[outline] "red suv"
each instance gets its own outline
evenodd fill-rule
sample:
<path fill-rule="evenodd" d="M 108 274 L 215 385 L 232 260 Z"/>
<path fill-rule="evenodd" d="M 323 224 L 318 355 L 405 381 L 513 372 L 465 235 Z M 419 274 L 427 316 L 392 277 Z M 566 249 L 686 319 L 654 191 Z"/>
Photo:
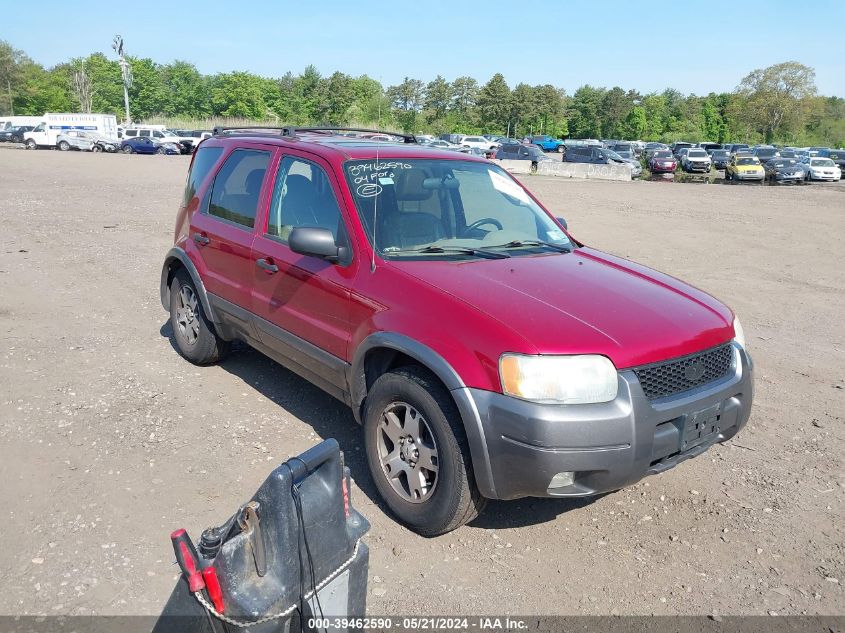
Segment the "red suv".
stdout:
<path fill-rule="evenodd" d="M 510 174 L 486 159 L 418 146 L 410 136 L 393 143 L 361 139 L 332 129 L 220 130 L 200 145 L 193 158 L 175 228 L 175 244 L 166 256 L 161 276 L 161 300 L 170 315 L 177 347 L 194 364 L 208 364 L 223 358 L 236 338 L 249 344 L 349 405 L 363 430 L 368 463 L 377 488 L 397 518 L 421 534 L 440 535 L 473 519 L 488 499 L 586 496 L 614 490 L 665 470 L 735 435 L 747 423 L 752 403 L 752 365 L 739 323 L 729 308 L 712 297 L 669 276 L 583 245 Z"/>

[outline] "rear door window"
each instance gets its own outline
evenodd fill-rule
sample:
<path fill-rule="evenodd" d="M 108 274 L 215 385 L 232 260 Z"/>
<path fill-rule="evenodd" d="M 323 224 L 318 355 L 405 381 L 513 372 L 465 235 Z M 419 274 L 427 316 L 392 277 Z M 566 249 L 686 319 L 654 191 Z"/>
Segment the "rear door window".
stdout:
<path fill-rule="evenodd" d="M 140 130 L 138 134 L 142 137 L 149 137 L 151 134 L 150 130 Z"/>
<path fill-rule="evenodd" d="M 208 214 L 248 228 L 254 226 L 261 188 L 271 156 L 271 152 L 239 148 L 231 153 L 216 175 L 212 189 L 208 211 Z"/>

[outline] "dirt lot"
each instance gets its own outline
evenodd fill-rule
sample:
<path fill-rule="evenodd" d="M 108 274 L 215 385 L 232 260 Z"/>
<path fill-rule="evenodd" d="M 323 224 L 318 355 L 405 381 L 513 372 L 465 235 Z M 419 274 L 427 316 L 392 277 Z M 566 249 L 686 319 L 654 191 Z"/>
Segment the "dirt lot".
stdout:
<path fill-rule="evenodd" d="M 845 429 L 845 276 L 845 185 L 782 187 L 701 185 L 654 182 L 610 183 L 527 178 L 529 185 L 587 243 L 672 273 L 720 297 L 740 313 L 757 366 L 757 398 L 750 425 L 735 441 L 625 490 L 592 501 L 530 500 L 491 503 L 479 520 L 446 536 L 426 541 L 395 524 L 378 504 L 363 458 L 359 432 L 348 409 L 276 364 L 245 348 L 218 367 L 195 368 L 174 352 L 158 294 L 160 264 L 169 245 L 188 158 L 102 155 L 1 149 L 0 158 L 0 504 L 5 546 L 0 549 L 0 614 L 157 614 L 177 578 L 168 533 L 181 525 L 195 533 L 222 520 L 255 489 L 277 463 L 329 436 L 339 439 L 355 478 L 353 501 L 372 522 L 368 610 L 375 614 L 601 614 L 845 614 Z"/>

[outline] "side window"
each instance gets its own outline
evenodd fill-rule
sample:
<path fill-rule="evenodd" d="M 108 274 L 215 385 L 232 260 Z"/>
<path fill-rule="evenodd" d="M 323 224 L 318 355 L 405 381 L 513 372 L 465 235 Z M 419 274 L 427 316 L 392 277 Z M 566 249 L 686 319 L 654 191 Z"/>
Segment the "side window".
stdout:
<path fill-rule="evenodd" d="M 182 206 L 188 206 L 196 194 L 198 189 L 222 153 L 223 147 L 201 147 L 196 151 L 188 176 L 185 188 Z"/>
<path fill-rule="evenodd" d="M 208 214 L 251 228 L 254 226 L 260 191 L 271 155 L 268 151 L 240 149 L 232 152 L 216 175 L 212 189 Z"/>
<path fill-rule="evenodd" d="M 164 134 L 161 132 L 157 130 L 155 131 L 153 131 L 153 137 L 158 138 L 164 138 Z"/>
<path fill-rule="evenodd" d="M 136 137 L 138 132 L 137 130 L 132 129 L 128 129 L 124 131 L 124 136 L 127 137 Z"/>
<path fill-rule="evenodd" d="M 152 134 L 150 134 L 150 130 L 140 130 L 139 133 L 140 136 L 144 137 L 148 137 Z"/>
<path fill-rule="evenodd" d="M 318 165 L 301 159 L 288 156 L 283 158 L 280 164 L 274 188 L 270 210 L 267 234 L 286 241 L 294 227 L 303 226 L 326 228 L 331 231 L 336 241 L 343 232 L 342 218 L 335 195 L 328 177 L 324 170 Z"/>

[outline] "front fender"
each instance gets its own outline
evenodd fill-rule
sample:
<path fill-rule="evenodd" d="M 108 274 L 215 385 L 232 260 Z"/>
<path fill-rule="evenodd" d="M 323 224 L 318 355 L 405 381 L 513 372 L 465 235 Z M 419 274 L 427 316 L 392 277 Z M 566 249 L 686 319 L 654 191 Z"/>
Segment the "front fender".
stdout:
<path fill-rule="evenodd" d="M 392 332 L 377 332 L 367 337 L 357 348 L 354 355 L 349 381 L 353 413 L 357 421 L 361 423 L 361 410 L 367 391 L 365 369 L 365 360 L 368 352 L 373 349 L 382 348 L 392 349 L 413 358 L 436 375 L 451 393 L 460 414 L 469 445 L 476 483 L 482 495 L 488 498 L 496 498 L 489 453 L 482 423 L 475 403 L 471 393 L 460 376 L 444 358 L 427 346 L 407 336 Z"/>

